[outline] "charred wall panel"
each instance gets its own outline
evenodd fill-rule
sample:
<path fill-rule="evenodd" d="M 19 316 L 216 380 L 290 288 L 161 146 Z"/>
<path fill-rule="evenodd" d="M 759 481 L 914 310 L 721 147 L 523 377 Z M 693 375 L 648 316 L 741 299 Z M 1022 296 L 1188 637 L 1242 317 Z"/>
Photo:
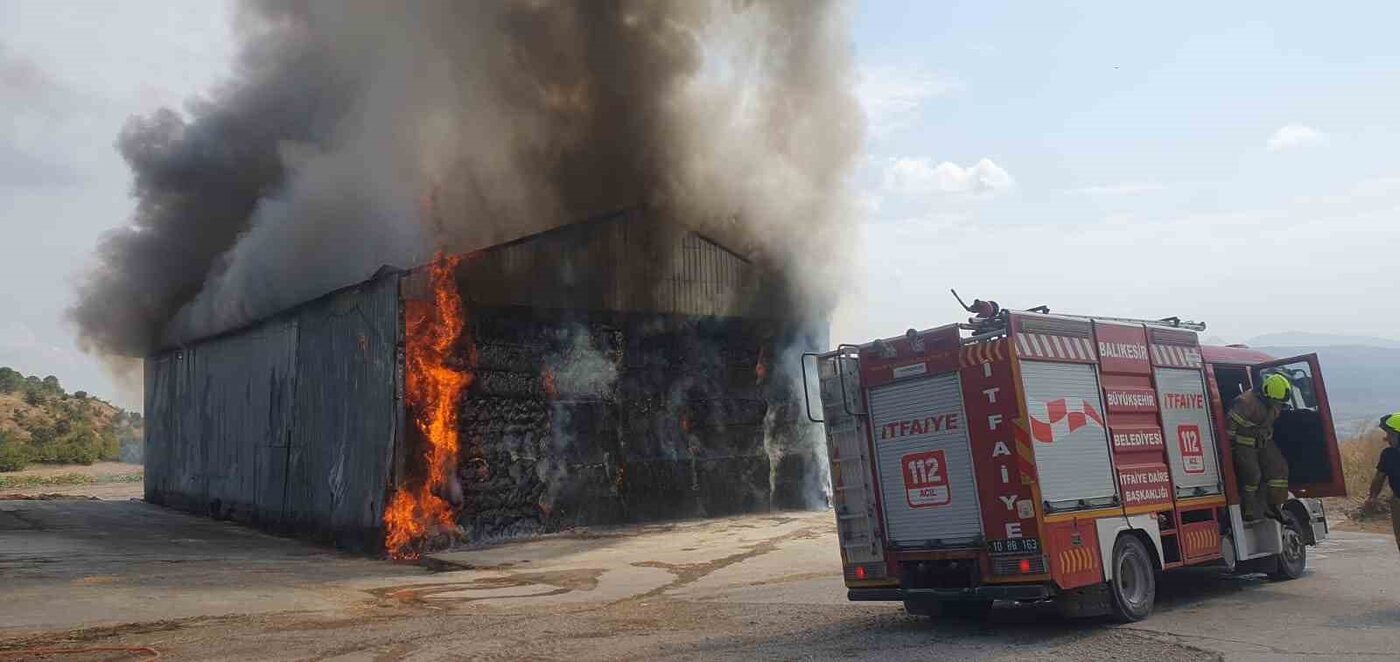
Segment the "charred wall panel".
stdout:
<path fill-rule="evenodd" d="M 345 548 L 371 549 L 377 546 L 398 421 L 396 388 L 399 302 L 397 279 L 384 278 L 315 302 L 301 310 L 297 316 L 299 330 L 294 426 L 290 441 L 287 522 L 312 537 L 330 539 Z"/>
<path fill-rule="evenodd" d="M 275 449 L 289 432 L 297 332 L 295 323 L 279 319 L 241 334 L 221 337 L 164 355 L 147 362 L 147 442 L 152 461 L 146 465 L 146 495 L 148 501 L 242 521 L 275 523 L 281 516 L 284 451 Z"/>
<path fill-rule="evenodd" d="M 297 334 L 295 323 L 273 323 L 245 335 L 224 339 L 214 345 L 194 352 L 194 376 L 199 404 L 198 438 L 202 441 L 206 496 L 212 514 L 242 521 L 276 521 L 282 511 L 280 479 L 285 472 L 285 451 L 277 448 L 290 427 L 291 397 Z M 240 415 L 219 415 L 220 410 Z"/>
<path fill-rule="evenodd" d="M 146 500 L 153 503 L 164 503 L 163 495 L 171 492 L 176 473 L 171 456 L 176 446 L 175 440 L 181 439 L 176 426 L 176 400 L 174 356 L 168 354 L 146 359 L 144 363 L 144 395 L 143 399 L 144 425 L 144 491 Z"/>
<path fill-rule="evenodd" d="M 325 297 L 261 324 L 149 358 L 146 363 L 146 401 L 147 433 L 146 498 L 150 502 L 331 541 L 345 547 L 371 549 L 378 545 L 379 524 L 399 416 L 396 394 L 398 314 L 397 276 L 387 276 Z"/>

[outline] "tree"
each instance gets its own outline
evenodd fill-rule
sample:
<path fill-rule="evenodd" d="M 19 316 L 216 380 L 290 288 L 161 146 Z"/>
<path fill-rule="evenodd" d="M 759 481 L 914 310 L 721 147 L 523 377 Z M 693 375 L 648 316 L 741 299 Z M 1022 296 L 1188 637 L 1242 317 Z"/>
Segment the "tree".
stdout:
<path fill-rule="evenodd" d="M 42 383 L 45 389 L 56 394 L 63 394 L 63 390 L 57 377 L 50 375 L 43 378 Z"/>
<path fill-rule="evenodd" d="M 14 392 L 22 387 L 24 383 L 24 376 L 18 372 L 8 367 L 0 367 L 0 393 L 10 393 Z"/>
<path fill-rule="evenodd" d="M 73 397 L 74 397 L 80 400 L 86 400 L 88 397 L 88 392 L 80 390 L 73 393 Z"/>

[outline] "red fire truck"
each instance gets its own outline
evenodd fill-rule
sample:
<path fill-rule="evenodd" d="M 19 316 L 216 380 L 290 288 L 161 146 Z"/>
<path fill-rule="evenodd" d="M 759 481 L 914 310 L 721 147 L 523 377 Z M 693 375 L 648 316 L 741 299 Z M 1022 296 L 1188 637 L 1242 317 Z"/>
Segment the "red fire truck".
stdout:
<path fill-rule="evenodd" d="M 1125 622 L 1146 618 L 1154 605 L 1157 572 L 1211 564 L 1293 580 L 1304 572 L 1307 548 L 1327 536 L 1328 527 L 1320 497 L 1346 494 L 1322 373 L 1315 354 L 1278 360 L 1241 346 L 1201 346 L 1196 335 L 1204 326 L 1176 319 L 1144 320 L 1053 314 L 1044 308 L 1013 312 L 979 300 L 972 320 L 806 357 L 803 366 L 815 369 L 821 398 L 819 418 L 808 404 L 808 416 L 825 424 L 841 555 L 850 601 L 902 601 L 911 614 L 985 612 L 996 599 L 1023 602 L 1053 601 L 1067 615 L 1110 615 Z M 1243 520 L 1225 415 L 1233 399 L 1273 371 L 1287 376 L 1294 387 L 1274 435 L 1290 466 L 1290 497 L 1279 519 Z"/>

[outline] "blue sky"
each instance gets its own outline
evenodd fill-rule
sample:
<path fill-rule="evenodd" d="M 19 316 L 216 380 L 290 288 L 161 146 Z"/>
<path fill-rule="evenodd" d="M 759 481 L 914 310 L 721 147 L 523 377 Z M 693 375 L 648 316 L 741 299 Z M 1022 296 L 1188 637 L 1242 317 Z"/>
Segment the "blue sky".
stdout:
<path fill-rule="evenodd" d="M 1400 83 L 1399 4 L 1193 3 L 885 2 L 861 3 L 854 8 L 853 44 L 862 80 L 857 91 L 871 125 L 853 186 L 863 209 L 849 293 L 834 323 L 832 339 L 857 342 L 959 319 L 947 288 L 1019 307 L 1046 304 L 1063 312 L 1199 318 L 1212 325 L 1206 335 L 1228 340 L 1285 330 L 1400 337 L 1400 307 L 1391 303 L 1400 244 Z M 96 360 L 79 352 L 61 313 L 71 302 L 71 281 L 86 263 L 100 233 L 125 221 L 130 209 L 128 171 L 111 146 L 125 118 L 208 91 L 227 73 L 233 47 L 226 5 L 207 2 L 9 0 L 0 6 L 0 267 L 0 362 L 137 405 L 139 395 L 119 391 Z"/>
<path fill-rule="evenodd" d="M 1397 336 L 1400 308 L 1378 303 L 1395 284 L 1390 247 L 1400 245 L 1400 167 L 1394 158 L 1400 145 L 1400 50 L 1390 32 L 1400 13 L 1396 6 L 1238 3 L 961 3 L 883 2 L 861 5 L 853 35 L 864 82 L 861 91 L 872 128 L 857 188 L 867 203 L 862 296 L 853 297 L 837 321 L 835 335 L 853 340 L 946 321 L 958 315 L 945 288 L 1022 307 L 1043 303 L 1066 312 L 1146 316 L 1179 315 L 1209 321 L 1212 335 L 1234 340 L 1281 329 Z"/>

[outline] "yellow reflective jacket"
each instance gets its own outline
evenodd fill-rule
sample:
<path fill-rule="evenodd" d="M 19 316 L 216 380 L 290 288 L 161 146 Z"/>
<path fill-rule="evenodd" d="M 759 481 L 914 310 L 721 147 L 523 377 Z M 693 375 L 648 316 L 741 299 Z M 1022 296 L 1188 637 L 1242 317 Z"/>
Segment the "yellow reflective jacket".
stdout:
<path fill-rule="evenodd" d="M 1235 445 L 1257 447 L 1272 441 L 1274 424 L 1278 417 L 1281 409 L 1279 405 L 1268 401 L 1253 390 L 1248 390 L 1235 399 L 1227 416 L 1227 428 Z"/>

